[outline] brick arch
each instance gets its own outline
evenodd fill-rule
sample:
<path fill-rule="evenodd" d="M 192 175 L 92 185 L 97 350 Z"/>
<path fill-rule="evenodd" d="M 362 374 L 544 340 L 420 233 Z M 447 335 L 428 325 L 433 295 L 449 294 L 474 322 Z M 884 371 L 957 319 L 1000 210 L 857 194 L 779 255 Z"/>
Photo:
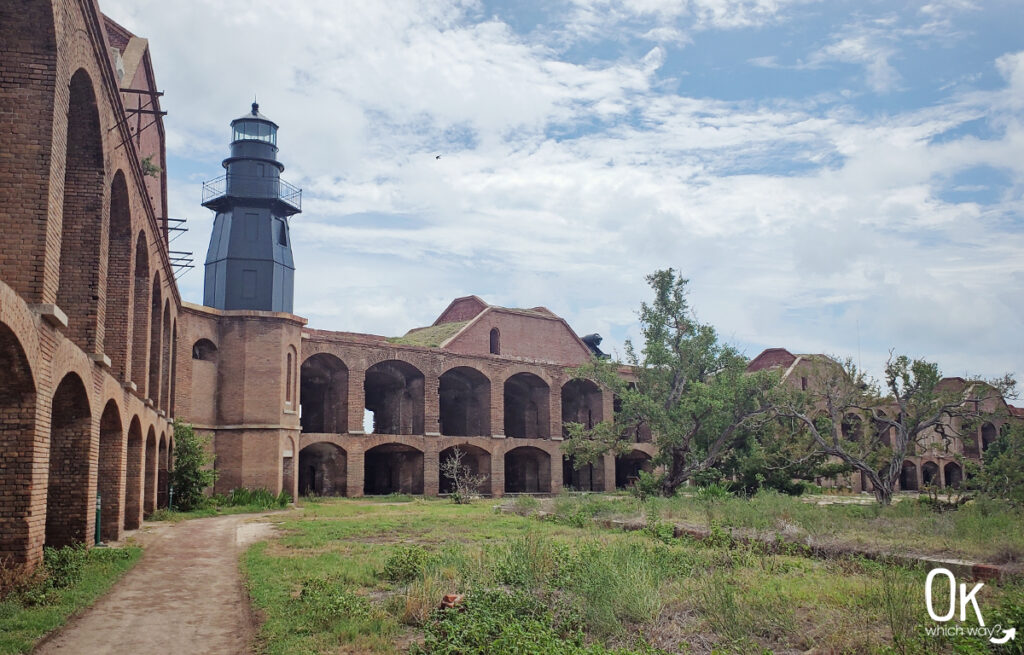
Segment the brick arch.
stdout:
<path fill-rule="evenodd" d="M 156 508 L 156 482 L 158 471 L 158 447 L 156 434 L 154 426 L 150 426 L 148 430 L 145 445 L 144 470 L 143 474 L 144 502 L 144 514 L 149 516 Z"/>
<path fill-rule="evenodd" d="M 395 493 L 424 494 L 424 452 L 416 447 L 396 442 L 388 442 L 369 449 L 364 453 L 364 495 L 371 495 Z"/>
<path fill-rule="evenodd" d="M 92 418 L 88 393 L 81 377 L 75 373 L 68 373 L 61 381 L 52 397 L 48 485 L 47 492 L 45 545 L 59 547 L 86 541 L 90 533 L 89 457 L 92 431 Z"/>
<path fill-rule="evenodd" d="M 551 467 L 551 455 L 543 449 L 529 446 L 520 446 L 507 451 L 504 456 L 505 482 L 505 493 L 548 493 L 552 492 Z"/>
<path fill-rule="evenodd" d="M 104 292 L 101 272 L 105 270 L 105 261 L 101 255 L 101 240 L 104 226 L 103 213 L 106 196 L 103 146 L 98 107 L 92 79 L 84 69 L 79 69 L 70 77 L 69 92 L 59 265 L 60 269 L 57 303 L 68 316 L 67 336 L 87 353 L 101 352 L 103 343 L 103 306 Z"/>
<path fill-rule="evenodd" d="M 532 372 L 522 371 L 509 376 L 505 379 L 503 387 L 504 409 L 504 432 L 506 436 L 516 438 L 550 438 L 550 386 L 543 378 Z"/>
<path fill-rule="evenodd" d="M 348 452 L 334 439 L 321 439 L 307 444 L 298 452 L 298 487 L 300 495 L 341 496 L 347 495 L 348 482 L 347 478 Z"/>
<path fill-rule="evenodd" d="M 127 530 L 136 529 L 141 525 L 143 507 L 145 447 L 141 422 L 136 414 L 130 421 L 127 438 L 125 477 L 125 508 L 123 528 Z"/>
<path fill-rule="evenodd" d="M 148 377 L 148 383 L 145 396 L 154 401 L 154 405 L 158 406 L 161 377 L 161 332 L 163 301 L 162 296 L 162 289 L 160 272 L 156 271 L 153 275 L 153 280 L 151 286 L 150 339 Z"/>
<path fill-rule="evenodd" d="M 922 484 L 926 486 L 940 486 L 941 478 L 940 465 L 932 460 L 921 461 L 921 470 Z"/>
<path fill-rule="evenodd" d="M 4 120 L 2 148 L 8 153 L 34 153 L 30 156 L 0 157 L 0 207 L 0 235 L 19 241 L 19 248 L 0 248 L 0 277 L 30 303 L 52 302 L 57 283 L 57 252 L 47 253 L 47 235 L 57 209 L 51 209 L 47 194 L 36 192 L 40 180 L 45 180 L 62 169 L 55 164 L 52 149 L 54 126 L 61 111 L 55 110 L 57 54 L 54 8 L 50 2 L 0 2 L 0 43 L 4 44 L 2 61 L 3 91 L 0 95 L 0 116 L 32 116 L 23 120 Z"/>
<path fill-rule="evenodd" d="M 99 465 L 97 479 L 97 490 L 101 498 L 101 540 L 120 540 L 125 508 L 124 502 L 126 439 L 120 410 L 115 400 L 109 400 L 105 405 L 100 421 L 99 446 Z"/>
<path fill-rule="evenodd" d="M 649 473 L 653 472 L 653 455 L 645 449 L 633 448 L 627 453 L 615 456 L 615 485 L 617 489 L 631 487 L 638 479 L 641 471 Z"/>
<path fill-rule="evenodd" d="M 171 319 L 170 312 L 171 308 L 170 299 L 166 298 L 164 302 L 162 317 L 161 344 L 161 377 L 158 407 L 169 414 L 170 410 L 169 404 L 171 375 Z"/>
<path fill-rule="evenodd" d="M 603 420 L 603 391 L 594 381 L 579 378 L 575 378 L 566 382 L 561 389 L 561 397 L 563 432 L 563 436 L 568 436 L 568 423 L 578 423 L 587 428 L 592 428 Z"/>
<path fill-rule="evenodd" d="M 304 360 L 300 368 L 299 399 L 302 409 L 300 420 L 302 432 L 314 433 L 343 433 L 348 431 L 348 402 L 349 370 L 344 361 L 332 353 L 320 352 L 311 355 Z"/>
<path fill-rule="evenodd" d="M 137 386 L 139 393 L 145 397 L 148 368 L 149 321 L 151 305 L 151 297 L 149 254 L 147 236 L 145 230 L 140 230 L 135 240 L 132 301 L 132 342 L 131 351 L 132 357 L 130 378 Z"/>
<path fill-rule="evenodd" d="M 119 378 L 130 379 L 130 364 L 128 360 L 130 330 L 132 319 L 130 315 L 130 301 L 133 294 L 132 273 L 132 236 L 131 211 L 128 190 L 123 171 L 119 169 L 115 172 L 110 187 L 108 246 L 104 332 L 104 350 L 111 359 L 113 372 Z"/>
<path fill-rule="evenodd" d="M 438 377 L 438 412 L 441 434 L 449 436 L 483 436 L 491 434 L 491 380 L 484 372 L 473 366 L 461 365 L 449 368 Z"/>
<path fill-rule="evenodd" d="M 462 453 L 461 465 L 469 475 L 482 476 L 486 478 L 480 486 L 481 490 L 490 489 L 491 479 L 491 469 L 492 453 L 486 448 L 466 442 L 452 445 L 440 451 L 438 458 L 438 487 L 439 493 L 451 493 L 455 491 L 455 480 L 444 473 L 443 468 L 446 461 L 454 457 L 456 448 Z"/>
<path fill-rule="evenodd" d="M 156 504 L 157 508 L 166 508 L 168 504 L 169 462 L 169 444 L 165 433 L 161 432 L 158 443 L 157 454 L 157 474 L 155 479 L 157 488 L 156 491 Z"/>
<path fill-rule="evenodd" d="M 33 442 L 36 430 L 35 419 L 37 398 L 35 380 L 21 340 L 7 324 L 0 322 L 0 368 L 4 376 L 0 391 L 0 507 L 5 508 L 0 514 L 0 560 L 10 556 L 21 562 L 33 556 L 29 552 L 29 530 L 27 518 L 30 511 L 33 470 Z"/>
<path fill-rule="evenodd" d="M 424 433 L 424 391 L 425 377 L 420 369 L 407 361 L 398 359 L 389 359 L 377 363 L 367 369 L 364 378 L 364 393 L 366 410 L 374 412 L 374 433 L 404 435 Z"/>

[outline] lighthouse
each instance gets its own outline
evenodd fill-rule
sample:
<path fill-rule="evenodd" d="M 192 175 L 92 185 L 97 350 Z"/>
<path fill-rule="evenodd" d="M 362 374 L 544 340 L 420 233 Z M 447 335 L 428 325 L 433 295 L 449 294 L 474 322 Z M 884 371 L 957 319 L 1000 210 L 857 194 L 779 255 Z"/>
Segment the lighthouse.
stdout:
<path fill-rule="evenodd" d="M 279 178 L 285 166 L 277 160 L 277 124 L 259 112 L 259 106 L 254 101 L 249 112 L 231 122 L 232 134 L 229 157 L 223 160 L 225 175 L 204 183 L 202 205 L 216 212 L 209 248 L 205 262 L 204 305 L 225 310 L 259 310 L 293 313 L 294 265 L 289 227 L 289 218 L 301 211 L 301 190 Z"/>

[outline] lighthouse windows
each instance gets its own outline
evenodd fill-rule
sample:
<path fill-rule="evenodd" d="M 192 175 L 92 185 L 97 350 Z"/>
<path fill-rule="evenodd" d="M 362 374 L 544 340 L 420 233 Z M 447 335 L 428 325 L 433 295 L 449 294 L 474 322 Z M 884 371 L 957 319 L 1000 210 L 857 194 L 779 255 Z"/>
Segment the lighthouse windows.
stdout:
<path fill-rule="evenodd" d="M 284 220 L 277 219 L 275 222 L 277 226 L 278 230 L 278 244 L 281 246 L 288 247 L 287 226 Z"/>

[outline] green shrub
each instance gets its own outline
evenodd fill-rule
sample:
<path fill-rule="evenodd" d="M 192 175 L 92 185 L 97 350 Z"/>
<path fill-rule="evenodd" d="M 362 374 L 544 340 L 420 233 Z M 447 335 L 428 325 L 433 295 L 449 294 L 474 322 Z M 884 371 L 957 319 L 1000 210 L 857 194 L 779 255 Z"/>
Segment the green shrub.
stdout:
<path fill-rule="evenodd" d="M 196 434 L 191 425 L 176 420 L 174 424 L 174 468 L 171 475 L 174 492 L 174 502 L 178 509 L 188 511 L 201 507 L 207 503 L 206 491 L 217 479 L 217 471 L 211 468 L 214 461 L 210 439 Z"/>
<path fill-rule="evenodd" d="M 52 587 L 58 589 L 70 587 L 81 579 L 83 569 L 88 558 L 88 552 L 83 544 L 77 544 L 60 548 L 44 547 L 44 565 L 46 572 L 48 584 Z"/>
<path fill-rule="evenodd" d="M 292 500 L 289 494 L 285 491 L 275 494 L 263 488 L 254 489 L 242 488 L 232 489 L 227 495 L 215 495 L 210 498 L 210 502 L 216 507 L 251 507 L 261 510 L 279 509 L 287 506 Z"/>
<path fill-rule="evenodd" d="M 410 581 L 422 573 L 428 560 L 428 554 L 420 545 L 399 545 L 387 559 L 384 566 L 383 577 L 393 582 L 405 583 Z"/>

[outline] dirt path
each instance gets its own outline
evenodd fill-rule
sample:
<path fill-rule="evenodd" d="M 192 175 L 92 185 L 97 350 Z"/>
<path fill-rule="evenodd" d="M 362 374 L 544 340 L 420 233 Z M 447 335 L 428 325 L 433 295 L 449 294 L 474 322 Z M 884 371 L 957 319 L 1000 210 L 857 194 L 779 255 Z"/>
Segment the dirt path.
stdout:
<path fill-rule="evenodd" d="M 251 522 L 254 515 L 233 515 L 157 525 L 136 533 L 136 540 L 146 548 L 142 559 L 111 591 L 90 608 L 40 645 L 34 652 L 41 655 L 54 653 L 69 654 L 177 653 L 231 655 L 249 652 L 255 627 L 236 562 L 243 546 L 270 535 L 271 524 Z"/>

